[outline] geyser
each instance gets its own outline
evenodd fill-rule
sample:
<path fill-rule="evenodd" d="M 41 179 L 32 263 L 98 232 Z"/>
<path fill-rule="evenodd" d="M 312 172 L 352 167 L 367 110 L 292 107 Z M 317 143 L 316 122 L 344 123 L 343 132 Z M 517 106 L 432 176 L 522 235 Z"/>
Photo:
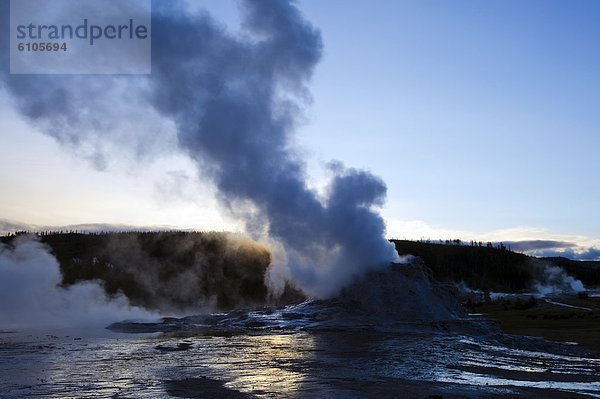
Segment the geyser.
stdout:
<path fill-rule="evenodd" d="M 269 0 L 241 2 L 243 33 L 234 37 L 204 13 L 190 14 L 182 1 L 154 1 L 152 21 L 152 74 L 147 77 L 103 76 L 25 76 L 9 75 L 7 58 L 3 60 L 3 82 L 19 110 L 45 132 L 77 149 L 102 136 L 98 129 L 118 128 L 130 120 L 120 109 L 136 107 L 137 112 L 151 104 L 148 114 L 175 123 L 179 148 L 194 160 L 202 174 L 209 177 L 218 189 L 218 197 L 224 209 L 245 221 L 248 233 L 271 243 L 275 251 L 269 280 L 275 288 L 281 288 L 283 279 L 291 279 L 310 296 L 327 297 L 335 294 L 355 277 L 372 268 L 381 268 L 399 259 L 395 249 L 385 238 L 385 223 L 375 208 L 383 204 L 386 193 L 385 182 L 366 171 L 338 166 L 323 198 L 307 186 L 304 164 L 293 147 L 291 138 L 309 101 L 307 84 L 321 55 L 322 43 L 319 31 L 306 21 L 292 1 Z M 143 144 L 144 125 L 131 134 L 132 140 Z M 2 37 L 0 54 L 8 55 L 7 38 Z M 2 1 L 2 18 L 8 18 L 7 1 Z M 105 139 L 123 140 L 122 135 L 109 135 Z M 147 148 L 141 144 L 134 147 L 137 152 Z"/>

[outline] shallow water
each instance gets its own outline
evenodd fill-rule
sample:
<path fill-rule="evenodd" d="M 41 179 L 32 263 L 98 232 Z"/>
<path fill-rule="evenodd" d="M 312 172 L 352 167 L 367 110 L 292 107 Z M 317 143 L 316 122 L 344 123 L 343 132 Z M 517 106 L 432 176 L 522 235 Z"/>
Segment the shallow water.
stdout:
<path fill-rule="evenodd" d="M 535 339 L 507 337 L 496 332 L 493 326 L 477 320 L 459 320 L 443 322 L 402 323 L 384 318 L 344 312 L 334 303 L 308 302 L 297 306 L 251 312 L 239 311 L 178 319 L 168 319 L 160 323 L 121 323 L 111 327 L 121 332 L 102 331 L 74 332 L 70 331 L 4 332 L 0 334 L 0 390 L 3 398 L 86 398 L 95 397 L 118 398 L 229 397 L 236 390 L 257 398 L 364 397 L 426 397 L 432 393 L 445 397 L 481 397 L 512 393 L 529 397 L 561 397 L 556 395 L 582 394 L 600 398 L 600 359 L 579 349 L 565 345 L 551 345 Z M 204 396 L 201 381 L 224 381 L 222 396 Z M 173 382 L 190 382 L 178 391 L 172 388 Z M 141 334 L 122 333 L 143 330 Z"/>

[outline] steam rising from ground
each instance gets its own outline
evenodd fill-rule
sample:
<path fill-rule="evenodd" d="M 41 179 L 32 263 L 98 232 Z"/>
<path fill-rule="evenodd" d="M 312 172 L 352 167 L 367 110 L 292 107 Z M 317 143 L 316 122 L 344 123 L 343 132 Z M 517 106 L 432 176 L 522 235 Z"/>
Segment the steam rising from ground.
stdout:
<path fill-rule="evenodd" d="M 321 55 L 322 45 L 320 34 L 301 14 L 291 1 L 270 0 L 252 1 L 241 2 L 244 33 L 240 37 L 232 36 L 205 14 L 188 14 L 182 1 L 154 1 L 152 27 L 152 74 L 149 78 L 102 76 L 20 76 L 7 74 L 8 62 L 4 61 L 2 77 L 19 110 L 45 132 L 79 150 L 102 139 L 108 142 L 93 148 L 111 149 L 115 140 L 127 140 L 135 152 L 147 152 L 146 139 L 169 134 L 169 126 L 175 126 L 178 145 L 216 185 L 223 208 L 246 223 L 247 230 L 255 237 L 271 242 L 275 251 L 269 282 L 281 290 L 284 278 L 291 278 L 309 295 L 323 297 L 334 295 L 342 287 L 369 268 L 382 267 L 398 259 L 394 247 L 385 238 L 385 223 L 374 208 L 383 204 L 386 193 L 385 183 L 368 172 L 337 165 L 325 199 L 307 187 L 304 164 L 293 149 L 292 133 L 302 119 L 302 109 L 311 101 L 306 85 Z M 9 55 L 6 39 L 0 41 L 0 54 Z M 102 153 L 94 157 L 99 167 L 110 154 Z M 166 129 L 157 132 L 156 126 Z"/>
<path fill-rule="evenodd" d="M 581 281 L 567 274 L 565 270 L 558 266 L 546 265 L 543 270 L 541 279 L 535 283 L 533 288 L 540 294 L 542 295 L 565 294 L 563 293 L 572 294 L 586 291 L 585 288 Z"/>
<path fill-rule="evenodd" d="M 111 298 L 107 297 L 102 286 L 95 282 L 78 283 L 65 289 L 60 287 L 61 277 L 58 263 L 55 257 L 48 252 L 48 248 L 33 237 L 18 237 L 14 243 L 14 248 L 0 243 L 0 328 L 42 327 L 104 327 L 112 322 L 125 319 L 151 318 L 156 316 L 149 312 L 130 306 L 128 300 L 122 295 Z"/>

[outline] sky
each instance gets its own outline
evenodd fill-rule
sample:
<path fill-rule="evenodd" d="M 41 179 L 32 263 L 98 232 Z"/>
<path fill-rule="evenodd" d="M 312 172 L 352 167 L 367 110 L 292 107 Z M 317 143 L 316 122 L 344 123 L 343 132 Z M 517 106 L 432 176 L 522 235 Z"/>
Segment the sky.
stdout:
<path fill-rule="evenodd" d="M 600 193 L 595 174 L 600 170 L 600 111 L 600 3 L 593 1 L 431 1 L 301 0 L 296 5 L 322 34 L 323 55 L 308 86 L 313 101 L 304 111 L 304 122 L 295 132 L 294 143 L 305 160 L 311 186 L 323 191 L 328 177 L 328 163 L 335 159 L 350 167 L 363 168 L 382 178 L 387 186 L 387 201 L 382 209 L 389 237 L 497 241 L 548 240 L 547 253 L 568 248 L 577 252 L 600 247 L 600 227 L 597 216 Z M 0 92 L 0 182 L 0 220 L 40 226 L 57 226 L 99 223 L 144 227 L 155 226 L 204 230 L 240 230 L 242 225 L 220 210 L 210 183 L 199 179 L 191 161 L 177 151 L 141 159 L 119 151 L 101 170 L 80 151 L 76 152 L 39 131 L 16 111 L 6 90 Z M 236 3 L 219 0 L 188 1 L 192 13 L 205 8 L 232 32 L 240 32 Z"/>

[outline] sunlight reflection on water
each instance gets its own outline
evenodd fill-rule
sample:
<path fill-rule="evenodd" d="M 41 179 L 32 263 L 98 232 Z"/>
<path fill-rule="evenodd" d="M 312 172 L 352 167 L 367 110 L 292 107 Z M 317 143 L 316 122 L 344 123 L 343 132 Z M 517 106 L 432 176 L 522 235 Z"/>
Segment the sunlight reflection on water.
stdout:
<path fill-rule="evenodd" d="M 600 358 L 541 351 L 527 346 L 509 347 L 484 334 L 472 335 L 424 324 L 395 324 L 382 330 L 371 328 L 365 322 L 353 330 L 347 321 L 337 326 L 323 324 L 319 330 L 309 318 L 302 322 L 294 314 L 283 321 L 281 312 L 272 312 L 268 315 L 256 313 L 245 315 L 219 316 L 218 323 L 244 323 L 251 326 L 241 333 L 237 324 L 230 330 L 219 330 L 218 334 L 201 334 L 198 329 L 156 334 L 135 335 L 107 333 L 95 336 L 79 336 L 65 332 L 31 333 L 0 333 L 0 390 L 3 398 L 39 397 L 54 398 L 76 397 L 151 398 L 167 397 L 164 381 L 205 378 L 223 381 L 226 388 L 244 392 L 258 398 L 303 397 L 365 397 L 366 390 L 379 384 L 392 384 L 390 389 L 401 389 L 403 382 L 434 382 L 443 388 L 444 384 L 478 388 L 493 392 L 512 392 L 520 386 L 581 393 L 600 398 Z M 291 329 L 290 317 L 295 320 L 297 329 Z"/>

